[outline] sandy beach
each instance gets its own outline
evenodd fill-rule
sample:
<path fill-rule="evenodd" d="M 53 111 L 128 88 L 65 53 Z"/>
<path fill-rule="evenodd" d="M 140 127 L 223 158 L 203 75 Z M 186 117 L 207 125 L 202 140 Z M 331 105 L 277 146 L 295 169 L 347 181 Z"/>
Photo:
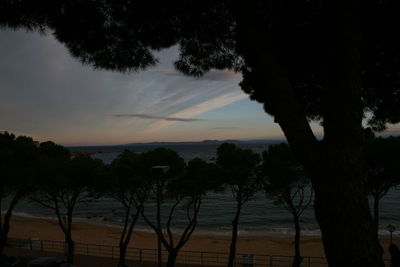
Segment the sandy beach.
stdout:
<path fill-rule="evenodd" d="M 12 220 L 11 229 L 9 237 L 14 238 L 36 238 L 44 240 L 54 240 L 63 241 L 63 235 L 56 221 L 51 219 L 41 219 L 20 217 L 14 216 Z M 275 236 L 239 236 L 238 243 L 238 253 L 264 254 L 273 255 L 293 255 L 293 248 L 292 237 L 286 236 L 279 237 Z M 98 244 L 117 246 L 121 229 L 117 227 L 106 226 L 84 222 L 75 222 L 73 226 L 73 237 L 76 242 Z M 229 252 L 230 237 L 221 235 L 202 235 L 194 234 L 182 250 L 191 251 L 196 251 Z M 320 236 L 303 236 L 301 240 L 301 248 L 303 256 L 310 256 L 323 257 L 324 253 Z M 130 247 L 143 248 L 156 248 L 156 237 L 154 234 L 145 232 L 134 232 L 130 245 Z M 381 240 L 382 245 L 385 249 L 385 257 L 388 257 L 386 249 L 389 243 L 388 237 L 382 237 Z"/>

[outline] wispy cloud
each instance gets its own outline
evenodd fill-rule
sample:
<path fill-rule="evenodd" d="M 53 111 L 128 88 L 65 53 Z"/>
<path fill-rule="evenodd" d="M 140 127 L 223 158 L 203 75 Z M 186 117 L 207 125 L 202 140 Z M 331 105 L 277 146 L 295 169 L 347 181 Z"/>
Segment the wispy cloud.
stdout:
<path fill-rule="evenodd" d="M 174 129 L 162 129 L 180 122 L 191 122 L 188 132 L 197 133 L 210 129 L 213 119 L 206 114 L 198 118 L 200 114 L 216 109 L 247 97 L 237 85 L 242 78 L 240 74 L 228 71 L 213 70 L 199 78 L 185 76 L 174 69 L 172 62 L 177 58 L 179 48 L 175 47 L 158 53 L 159 65 L 144 72 L 125 74 L 95 70 L 71 57 L 65 47 L 55 40 L 52 35 L 42 37 L 36 34 L 19 31 L 5 31 L 0 33 L 0 56 L 0 69 L 5 70 L 0 73 L 0 123 L 4 129 L 71 143 L 95 143 L 108 142 L 117 143 L 144 140 L 159 140 L 175 134 Z M 157 132 L 158 128 L 164 131 Z"/>
<path fill-rule="evenodd" d="M 228 126 L 226 127 L 217 127 L 209 128 L 212 130 L 233 130 L 242 129 L 242 127 Z"/>
<path fill-rule="evenodd" d="M 202 75 L 204 76 L 196 77 L 192 77 L 192 79 L 197 80 L 220 81 L 229 81 L 237 79 L 238 76 L 241 76 L 237 73 L 235 73 L 229 70 L 212 70 Z M 173 76 L 177 76 L 184 77 L 185 75 L 175 69 L 170 68 L 166 68 L 162 69 L 160 68 L 156 68 L 149 71 L 151 72 Z"/>
<path fill-rule="evenodd" d="M 171 115 L 171 117 L 182 117 L 189 118 L 217 108 L 222 107 L 248 97 L 239 91 L 234 91 L 230 90 L 232 91 L 217 96 L 211 99 L 206 99 L 191 106 L 183 109 Z M 169 126 L 177 122 L 175 121 L 167 121 L 161 120 L 163 121 L 158 121 L 153 123 L 148 126 L 145 132 L 152 133 L 161 129 Z"/>
<path fill-rule="evenodd" d="M 162 120 L 171 121 L 188 122 L 201 121 L 202 121 L 202 119 L 196 118 L 188 118 L 170 117 L 160 116 L 145 114 L 114 114 L 113 117 L 120 118 L 130 118 L 135 117 L 133 118 L 152 119 Z"/>

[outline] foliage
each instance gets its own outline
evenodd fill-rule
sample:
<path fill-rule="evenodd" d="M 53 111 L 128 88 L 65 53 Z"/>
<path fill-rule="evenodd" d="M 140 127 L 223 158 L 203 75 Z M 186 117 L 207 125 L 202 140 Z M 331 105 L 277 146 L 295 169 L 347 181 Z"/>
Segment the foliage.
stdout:
<path fill-rule="evenodd" d="M 262 170 L 264 177 L 264 190 L 269 197 L 275 200 L 274 203 L 282 206 L 292 214 L 299 216 L 303 213 L 304 209 L 308 207 L 312 199 L 312 190 L 309 179 L 304 172 L 303 168 L 295 158 L 288 145 L 283 143 L 281 144 L 269 146 L 268 150 L 263 152 L 263 159 Z M 310 193 L 307 197 L 307 192 L 309 190 Z"/>
<path fill-rule="evenodd" d="M 124 150 L 111 164 L 111 177 L 107 176 L 106 191 L 107 194 L 121 202 L 126 207 L 133 205 L 137 208 L 146 200 L 151 184 L 150 168 L 145 163 L 143 157 L 128 150 Z"/>
<path fill-rule="evenodd" d="M 389 189 L 399 184 L 400 184 L 400 137 L 390 137 L 386 138 L 378 137 L 380 138 L 375 138 L 368 142 L 366 148 L 365 156 L 367 168 L 367 187 L 370 193 L 378 198 L 382 198 L 387 193 Z"/>
<path fill-rule="evenodd" d="M 162 244 L 168 252 L 168 259 L 167 266 L 174 266 L 177 255 L 180 250 L 190 238 L 197 225 L 198 214 L 202 203 L 202 197 L 206 194 L 208 190 L 212 190 L 216 186 L 215 181 L 215 165 L 197 158 L 190 161 L 186 165 L 182 158 L 175 152 L 171 150 L 163 148 L 159 148 L 142 154 L 149 169 L 153 166 L 163 166 L 168 167 L 167 173 L 155 173 L 153 168 L 152 179 L 153 189 L 151 192 L 152 198 L 156 201 L 157 207 L 156 222 L 151 221 L 146 213 L 142 209 L 142 216 L 148 225 L 154 230 Z M 178 208 L 182 209 L 185 214 L 187 221 L 186 225 L 178 238 L 174 237 L 173 230 L 173 217 Z M 164 225 L 160 214 L 161 209 L 168 210 L 168 217 Z M 163 204 L 165 200 L 169 201 L 171 206 L 167 208 Z"/>
<path fill-rule="evenodd" d="M 310 205 L 313 198 L 313 190 L 311 187 L 309 178 L 305 174 L 302 166 L 296 161 L 294 156 L 291 151 L 289 146 L 284 143 L 276 145 L 270 145 L 267 151 L 263 152 L 262 172 L 264 176 L 264 188 L 266 195 L 274 200 L 274 204 L 282 206 L 292 215 L 295 228 L 295 235 L 294 239 L 295 255 L 293 259 L 292 267 L 299 267 L 303 259 L 300 252 L 300 234 L 301 230 L 300 225 L 300 217 L 306 208 Z"/>
<path fill-rule="evenodd" d="M 70 153 L 66 148 L 49 141 L 40 144 L 39 148 L 41 156 L 40 162 L 38 164 L 38 171 L 35 184 L 36 188 L 30 197 L 31 201 L 35 202 L 53 211 L 57 218 L 60 227 L 64 234 L 67 245 L 67 254 L 68 262 L 72 264 L 74 259 L 74 242 L 72 238 L 72 231 L 73 213 L 77 205 L 86 205 L 99 196 L 94 193 L 96 181 L 104 174 L 104 168 L 103 164 L 100 160 L 91 158 L 89 155 L 77 155 L 71 158 Z"/>
<path fill-rule="evenodd" d="M 110 175 L 106 176 L 106 181 L 100 185 L 105 186 L 102 191 L 108 196 L 114 199 L 120 203 L 124 209 L 125 212 L 123 220 L 123 229 L 121 233 L 119 244 L 120 252 L 119 266 L 125 266 L 126 251 L 131 238 L 134 227 L 143 208 L 144 203 L 147 199 L 151 188 L 151 182 L 150 171 L 148 167 L 145 163 L 142 155 L 138 155 L 128 150 L 124 150 L 111 164 L 110 169 Z"/>
<path fill-rule="evenodd" d="M 8 195 L 24 188 L 24 191 L 28 190 L 28 185 L 31 184 L 32 172 L 34 164 L 38 157 L 38 150 L 36 144 L 31 138 L 23 136 L 16 137 L 12 134 L 6 133 L 0 133 L 0 169 L 2 174 L 2 178 L 0 182 L 1 193 L 1 197 L 5 197 Z"/>
<path fill-rule="evenodd" d="M 168 195 L 173 198 L 200 196 L 205 195 L 209 191 L 217 190 L 220 185 L 217 175 L 217 169 L 215 164 L 205 162 L 205 161 L 199 158 L 194 158 L 188 162 L 187 166 L 182 173 L 173 178 L 168 185 L 167 190 Z"/>
<path fill-rule="evenodd" d="M 0 133 L 0 171 L 1 175 L 0 184 L 0 252 L 1 255 L 8 240 L 8 233 L 10 229 L 10 222 L 14 208 L 18 204 L 20 200 L 26 196 L 32 187 L 32 176 L 38 156 L 38 149 L 35 142 L 31 138 L 22 136 L 16 137 L 12 134 L 6 133 Z M 2 212 L 4 207 L 3 202 L 8 199 L 7 207 L 4 216 Z"/>
<path fill-rule="evenodd" d="M 374 225 L 376 236 L 378 236 L 379 222 L 379 211 L 380 201 L 388 192 L 392 188 L 400 184 L 400 156 L 400 137 L 392 137 L 384 138 L 380 137 L 371 139 L 366 145 L 365 160 L 367 172 L 366 182 L 366 186 L 369 193 L 373 198 L 373 213 Z"/>
<path fill-rule="evenodd" d="M 166 148 L 161 147 L 150 151 L 143 153 L 144 163 L 146 167 L 149 172 L 154 171 L 151 167 L 160 166 L 168 166 L 168 171 L 165 175 L 161 175 L 161 177 L 156 177 L 158 173 L 149 174 L 153 179 L 159 178 L 164 179 L 168 179 L 181 173 L 185 166 L 184 160 L 174 151 Z"/>
<path fill-rule="evenodd" d="M 246 202 L 260 189 L 261 181 L 258 172 L 258 166 L 260 162 L 260 156 L 249 149 L 242 149 L 233 144 L 224 143 L 217 148 L 217 159 L 216 163 L 219 168 L 219 173 L 223 182 L 231 188 L 233 195 L 237 201 Z"/>
<path fill-rule="evenodd" d="M 236 211 L 232 223 L 232 235 L 228 263 L 228 267 L 234 266 L 234 260 L 236 253 L 236 245 L 239 221 L 242 207 L 260 188 L 261 183 L 259 171 L 260 156 L 249 149 L 242 149 L 235 146 L 234 144 L 224 143 L 217 148 L 217 158 L 216 163 L 218 167 L 219 174 L 224 184 L 230 187 L 233 196 L 236 202 Z"/>

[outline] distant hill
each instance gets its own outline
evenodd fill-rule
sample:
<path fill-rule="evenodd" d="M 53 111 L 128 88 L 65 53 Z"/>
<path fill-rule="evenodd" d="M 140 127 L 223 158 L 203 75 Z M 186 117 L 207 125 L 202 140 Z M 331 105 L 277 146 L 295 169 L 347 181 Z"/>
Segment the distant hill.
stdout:
<path fill-rule="evenodd" d="M 198 150 L 201 148 L 212 151 L 221 144 L 226 142 L 235 144 L 241 147 L 256 149 L 260 144 L 262 148 L 263 147 L 273 144 L 284 142 L 287 140 L 265 139 L 256 139 L 254 140 L 206 140 L 195 142 L 159 142 L 137 143 L 132 143 L 116 145 L 87 146 L 71 146 L 67 147 L 71 152 L 76 153 L 97 154 L 115 152 L 120 152 L 126 149 L 131 150 L 138 152 L 142 152 L 151 150 L 157 147 L 165 147 L 181 151 L 182 149 L 189 152 L 192 148 L 190 147 L 198 147 L 194 150 Z"/>
<path fill-rule="evenodd" d="M 218 145 L 224 143 L 244 144 L 248 143 L 256 143 L 271 144 L 285 142 L 287 141 L 283 139 L 265 139 L 243 140 L 231 140 L 227 139 L 229 140 L 208 140 L 198 141 L 176 142 L 159 142 L 137 143 L 130 143 L 122 145 L 120 146 L 147 146 L 145 145 L 154 146 L 164 146 L 183 145 Z"/>
<path fill-rule="evenodd" d="M 117 145 L 101 146 L 81 146 L 67 147 L 73 154 L 82 153 L 92 155 L 96 155 L 96 157 L 101 159 L 107 164 L 112 162 L 118 155 L 118 154 L 127 149 L 136 153 L 141 153 L 149 151 L 159 147 L 163 147 L 171 149 L 177 152 L 183 158 L 188 161 L 196 157 L 204 159 L 212 162 L 215 158 L 216 151 L 219 145 L 226 142 L 233 143 L 242 148 L 251 149 L 256 153 L 260 153 L 266 149 L 270 145 L 286 141 L 284 140 L 263 139 L 251 140 L 228 140 L 205 140 L 197 142 L 159 142 L 137 143 L 133 143 Z"/>

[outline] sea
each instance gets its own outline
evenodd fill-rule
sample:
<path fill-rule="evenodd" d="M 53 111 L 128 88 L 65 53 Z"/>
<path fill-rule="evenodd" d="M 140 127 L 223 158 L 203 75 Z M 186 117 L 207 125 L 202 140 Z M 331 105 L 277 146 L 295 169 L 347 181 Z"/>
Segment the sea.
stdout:
<path fill-rule="evenodd" d="M 246 236 L 262 235 L 285 236 L 294 234 L 293 220 L 289 212 L 282 207 L 275 204 L 273 200 L 260 191 L 243 206 L 239 224 L 239 235 Z M 69 147 L 72 152 L 83 152 L 90 153 L 92 157 L 101 159 L 107 164 L 111 163 L 120 153 L 126 149 L 139 153 L 151 150 L 161 146 L 174 150 L 183 158 L 188 161 L 196 157 L 209 161 L 215 160 L 216 150 L 221 142 L 202 142 L 200 143 L 159 143 L 112 146 Z M 198 217 L 198 225 L 194 234 L 230 235 L 232 222 L 235 212 L 236 203 L 229 188 L 223 192 L 217 193 L 211 192 L 205 196 Z M 124 210 L 118 202 L 109 198 L 102 198 L 85 205 L 77 206 L 74 215 L 74 221 L 85 221 L 97 224 L 116 226 L 121 226 L 124 215 Z M 390 224 L 396 226 L 395 236 L 400 236 L 400 190 L 393 189 L 381 200 L 380 211 L 380 227 L 379 231 L 381 235 L 390 235 L 386 228 Z M 54 218 L 52 211 L 31 202 L 24 200 L 16 206 L 15 215 L 39 218 Z M 303 235 L 319 235 L 320 231 L 314 215 L 312 203 L 304 212 L 301 217 L 301 227 Z M 278 141 L 254 141 L 252 142 L 236 142 L 237 146 L 250 149 L 257 153 L 262 153 L 271 143 L 275 143 Z M 182 208 L 177 210 L 176 214 L 173 218 L 173 231 L 179 233 L 186 226 L 187 220 Z M 145 213 L 152 221 L 155 217 L 155 203 L 149 202 L 145 208 Z M 141 218 L 136 225 L 136 231 L 152 232 L 152 231 Z M 171 203 L 166 202 L 162 212 L 163 220 L 165 223 Z"/>

